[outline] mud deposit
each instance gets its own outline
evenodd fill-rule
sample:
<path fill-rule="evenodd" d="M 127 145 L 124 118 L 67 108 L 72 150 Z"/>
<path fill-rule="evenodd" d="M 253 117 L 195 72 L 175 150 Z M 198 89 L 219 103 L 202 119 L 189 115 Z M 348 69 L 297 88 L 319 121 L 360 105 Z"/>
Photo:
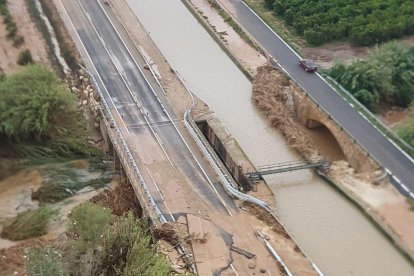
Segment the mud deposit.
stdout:
<path fill-rule="evenodd" d="M 112 180 L 112 172 L 107 169 L 108 165 L 101 161 L 77 160 L 73 161 L 27 166 L 16 173 L 1 180 L 0 183 L 0 231 L 5 223 L 10 219 L 16 217 L 17 214 L 27 210 L 36 209 L 42 204 L 49 204 L 53 203 L 52 207 L 60 210 L 60 216 L 51 225 L 50 231 L 57 235 L 59 234 L 55 228 L 62 228 L 59 222 L 62 216 L 70 211 L 69 207 L 74 206 L 96 194 L 96 190 L 107 185 Z M 4 239 L 0 239 L 0 249 L 19 244 L 19 242 L 12 242 Z"/>

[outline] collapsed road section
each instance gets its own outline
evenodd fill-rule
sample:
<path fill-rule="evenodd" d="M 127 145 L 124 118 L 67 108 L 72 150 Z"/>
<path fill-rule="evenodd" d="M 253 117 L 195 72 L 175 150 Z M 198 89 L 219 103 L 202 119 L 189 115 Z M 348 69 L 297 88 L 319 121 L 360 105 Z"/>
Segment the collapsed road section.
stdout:
<path fill-rule="evenodd" d="M 131 41 L 116 21 L 114 15 L 108 15 L 103 3 L 96 1 L 72 1 L 58 3 L 87 67 L 96 80 L 97 86 L 102 93 L 102 100 L 106 105 L 114 121 L 106 128 L 108 133 L 117 132 L 127 158 L 120 158 L 121 165 L 132 180 L 131 171 L 139 172 L 140 179 L 133 185 L 141 196 L 142 205 L 150 204 L 159 218 L 187 226 L 191 248 L 194 253 L 193 260 L 199 275 L 208 275 L 227 271 L 242 275 L 254 273 L 265 273 L 272 275 L 283 270 L 268 252 L 268 247 L 255 235 L 259 222 L 252 216 L 241 211 L 217 181 L 217 177 L 211 170 L 185 131 L 180 118 L 175 115 L 162 97 L 163 93 L 156 80 L 148 72 L 143 70 L 145 63 L 141 56 L 132 52 Z M 307 275 L 314 273 L 310 263 L 298 252 L 293 251 L 282 256 L 292 271 L 306 271 Z M 246 261 L 246 256 L 229 248 L 237 248 L 255 255 L 254 260 Z M 293 243 L 287 239 L 286 243 Z"/>

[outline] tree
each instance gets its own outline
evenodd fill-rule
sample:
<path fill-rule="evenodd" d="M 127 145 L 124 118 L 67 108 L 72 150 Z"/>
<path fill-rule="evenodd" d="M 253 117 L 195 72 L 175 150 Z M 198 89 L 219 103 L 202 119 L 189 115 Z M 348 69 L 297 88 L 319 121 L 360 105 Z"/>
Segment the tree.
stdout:
<path fill-rule="evenodd" d="M 55 132 L 59 131 L 58 127 L 53 123 L 57 115 L 69 122 L 73 119 L 79 119 L 80 114 L 76 107 L 74 98 L 61 84 L 57 76 L 43 67 L 38 65 L 31 65 L 25 67 L 14 75 L 8 76 L 0 83 L 0 133 L 14 140 L 30 139 L 33 138 L 38 141 L 52 136 Z"/>
<path fill-rule="evenodd" d="M 365 60 L 357 60 L 349 65 L 345 65 L 337 62 L 329 71 L 329 75 L 335 79 L 365 105 L 371 110 L 375 110 L 380 102 L 387 105 L 398 105 L 406 108 L 412 101 L 414 97 L 414 47 L 410 48 L 400 43 L 391 42 L 382 45 L 369 52 Z"/>

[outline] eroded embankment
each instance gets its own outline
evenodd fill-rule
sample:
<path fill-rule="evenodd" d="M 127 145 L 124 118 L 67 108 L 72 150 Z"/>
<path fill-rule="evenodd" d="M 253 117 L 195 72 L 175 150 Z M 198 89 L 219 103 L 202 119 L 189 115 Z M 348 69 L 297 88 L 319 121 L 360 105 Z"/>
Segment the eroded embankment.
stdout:
<path fill-rule="evenodd" d="M 331 169 L 324 177 L 350 200 L 356 204 L 378 229 L 387 236 L 408 259 L 413 260 L 413 235 L 406 231 L 414 222 L 414 215 L 404 198 L 390 183 L 388 178 L 382 170 L 371 169 L 362 173 L 356 173 L 346 160 L 340 160 L 332 163 Z M 291 109 L 288 102 L 289 92 L 293 93 L 292 86 L 297 91 L 301 90 L 281 72 L 270 66 L 258 67 L 258 74 L 254 77 L 252 100 L 256 106 L 273 126 L 281 131 L 286 138 L 288 144 L 295 149 L 307 160 L 313 160 L 313 158 L 326 159 L 318 152 L 312 140 L 304 130 L 304 126 L 295 118 L 295 113 Z M 366 163 L 375 162 L 367 157 Z M 395 216 L 405 219 L 396 221 Z"/>
<path fill-rule="evenodd" d="M 316 149 L 311 139 L 309 139 L 305 132 L 299 127 L 299 123 L 295 120 L 294 113 L 290 111 L 287 104 L 288 100 L 288 94 L 290 91 L 290 80 L 278 70 L 271 66 L 262 66 L 257 69 L 257 74 L 253 81 L 253 88 L 252 99 L 257 108 L 259 109 L 271 124 L 274 127 L 280 130 L 286 138 L 288 144 L 302 155 L 306 160 L 311 161 L 320 160 L 323 158 Z"/>

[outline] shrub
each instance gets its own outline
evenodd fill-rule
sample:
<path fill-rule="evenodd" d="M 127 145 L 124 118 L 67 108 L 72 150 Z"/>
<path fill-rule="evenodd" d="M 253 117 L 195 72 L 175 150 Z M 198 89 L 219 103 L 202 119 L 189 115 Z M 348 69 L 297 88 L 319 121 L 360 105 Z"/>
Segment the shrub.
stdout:
<path fill-rule="evenodd" d="M 13 40 L 13 44 L 16 48 L 17 47 L 21 46 L 24 42 L 25 40 L 23 36 L 18 35 L 14 37 Z"/>
<path fill-rule="evenodd" d="M 48 207 L 44 206 L 39 208 L 35 210 L 29 210 L 21 213 L 8 224 L 3 230 L 1 234 L 1 237 L 11 240 L 23 240 L 29 238 L 38 237 L 42 235 L 46 234 L 49 221 L 57 212 Z"/>
<path fill-rule="evenodd" d="M 34 64 L 25 66 L 12 75 L 8 76 L 0 82 L 0 137 L 7 141 L 0 142 L 12 144 L 6 148 L 18 156 L 32 158 L 38 156 L 45 158 L 49 156 L 53 158 L 58 157 L 90 156 L 99 155 L 100 151 L 90 146 L 84 120 L 75 98 L 61 82 L 55 73 L 42 66 Z"/>
<path fill-rule="evenodd" d="M 25 65 L 33 63 L 33 59 L 30 50 L 27 49 L 19 53 L 17 64 L 18 63 L 20 65 Z"/>
<path fill-rule="evenodd" d="M 152 240 L 148 225 L 145 222 L 137 220 L 130 212 L 124 217 L 119 218 L 105 235 L 104 252 L 103 268 L 102 273 L 105 275 L 112 275 L 115 271 L 123 272 L 119 275 L 131 276 L 138 275 L 148 276 L 157 275 L 167 275 L 171 270 L 170 266 L 165 256 L 159 254 L 151 247 Z"/>
<path fill-rule="evenodd" d="M 378 107 L 379 103 L 389 105 L 397 105 L 402 107 L 406 107 L 410 104 L 414 97 L 414 47 L 409 48 L 403 44 L 395 42 L 390 42 L 380 46 L 369 52 L 368 56 L 363 60 L 357 60 L 348 65 L 338 62 L 329 71 L 329 75 L 335 79 L 358 99 L 363 104 L 368 108 L 375 111 Z"/>
<path fill-rule="evenodd" d="M 47 246 L 42 248 L 32 248 L 28 249 L 27 253 L 26 266 L 26 272 L 28 276 L 64 276 L 69 275 L 63 265 L 62 257 L 58 251 L 50 246 Z"/>
<path fill-rule="evenodd" d="M 75 245 L 79 252 L 86 252 L 88 248 L 92 248 L 102 243 L 103 234 L 107 229 L 110 223 L 111 219 L 111 210 L 103 208 L 101 206 L 88 202 L 86 202 L 78 206 L 73 210 L 70 218 L 68 230 L 75 238 Z"/>

